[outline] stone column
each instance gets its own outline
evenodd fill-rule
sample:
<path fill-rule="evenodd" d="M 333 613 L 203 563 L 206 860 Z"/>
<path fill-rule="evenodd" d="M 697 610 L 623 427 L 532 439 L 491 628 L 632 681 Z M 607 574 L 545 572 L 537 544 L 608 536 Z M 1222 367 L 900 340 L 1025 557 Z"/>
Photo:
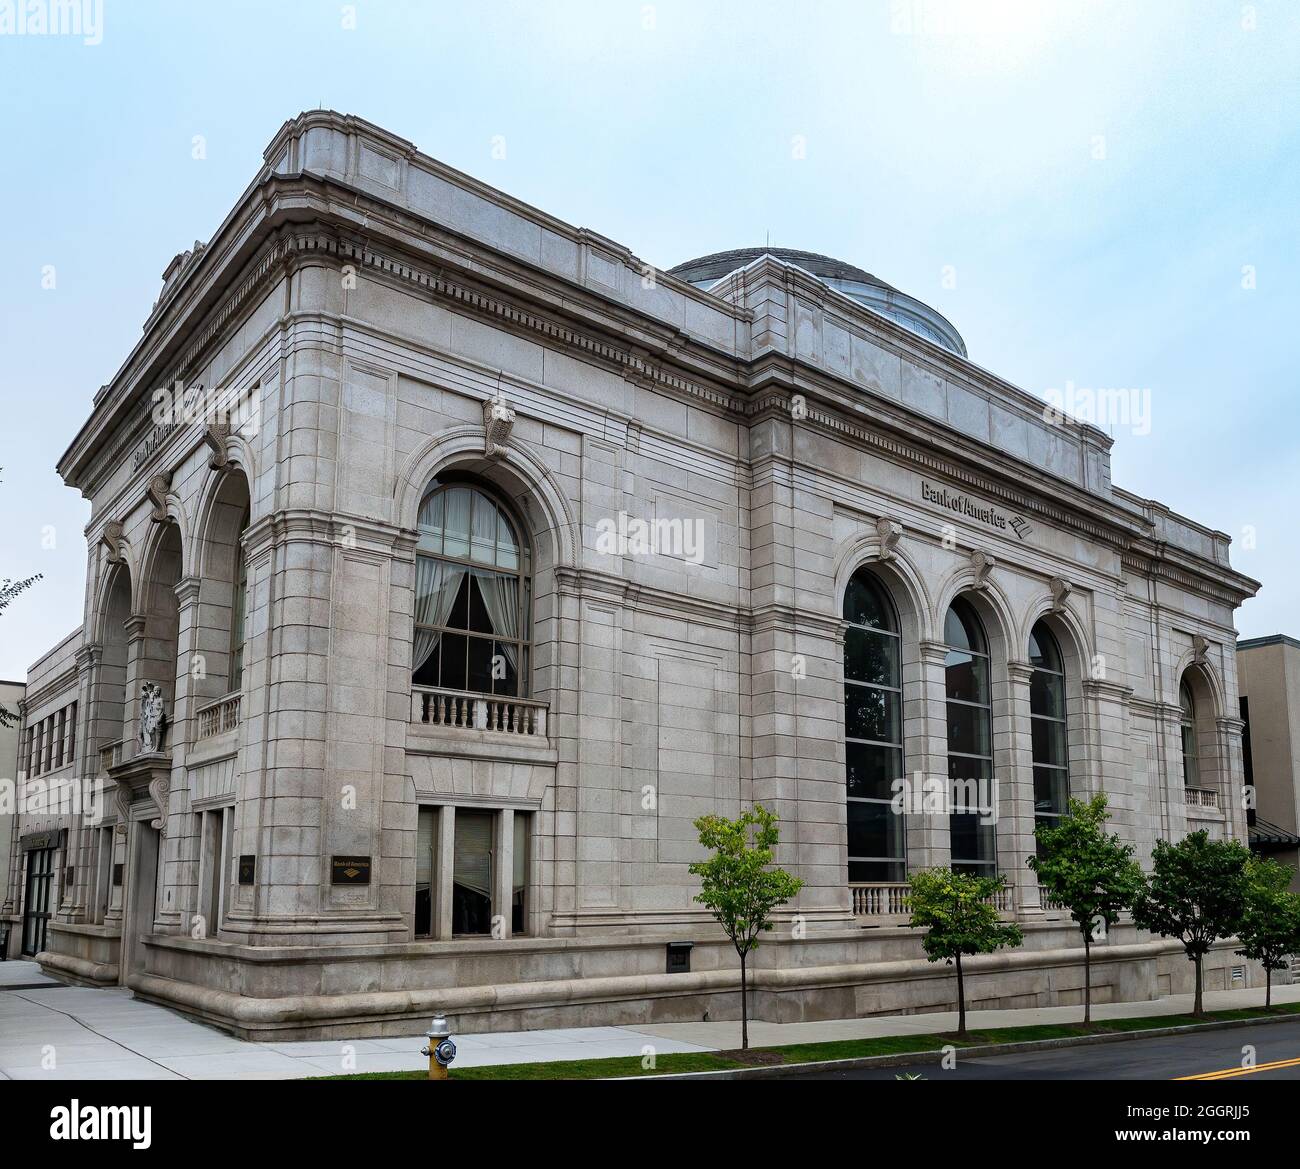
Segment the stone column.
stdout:
<path fill-rule="evenodd" d="M 514 811 L 506 807 L 498 814 L 496 828 L 496 867 L 493 892 L 494 912 L 501 920 L 501 927 L 496 932 L 500 939 L 510 939 L 512 933 Z"/>
<path fill-rule="evenodd" d="M 998 786 L 1001 807 L 998 837 L 999 870 L 1008 876 L 1015 893 L 1015 905 L 1020 911 L 1032 913 L 1042 912 L 1036 876 L 1025 862 L 1035 851 L 1035 791 L 1033 767 L 1030 684 L 1033 672 L 1032 664 L 1025 661 L 1010 661 L 1007 666 L 1010 743 L 1007 752 L 1011 762 L 1009 772 L 1000 776 Z"/>
<path fill-rule="evenodd" d="M 450 940 L 452 936 L 452 918 L 455 830 L 455 806 L 445 805 L 439 809 L 437 829 L 438 839 L 435 870 L 433 874 L 434 926 L 435 937 L 439 940 Z"/>
<path fill-rule="evenodd" d="M 160 845 L 162 852 L 159 924 L 178 928 L 189 915 L 197 912 L 197 860 L 198 838 L 193 817 L 187 815 L 189 796 L 185 756 L 194 739 L 194 729 L 192 692 L 199 645 L 200 581 L 197 577 L 185 577 L 175 587 L 178 606 L 175 681 L 166 742 L 172 754 L 172 767 L 166 808 L 160 809 L 166 826 L 165 836 Z"/>
<path fill-rule="evenodd" d="M 920 722 L 919 741 L 924 745 L 920 758 L 909 761 L 910 787 L 915 789 L 919 781 L 921 798 L 943 795 L 938 808 L 933 798 L 927 800 L 927 809 L 920 814 L 910 812 L 908 822 L 908 871 L 947 866 L 951 858 L 951 839 L 947 807 L 950 794 L 948 774 L 946 689 L 945 663 L 948 648 L 941 642 L 924 641 L 919 644 L 920 658 L 919 712 L 917 716 Z"/>

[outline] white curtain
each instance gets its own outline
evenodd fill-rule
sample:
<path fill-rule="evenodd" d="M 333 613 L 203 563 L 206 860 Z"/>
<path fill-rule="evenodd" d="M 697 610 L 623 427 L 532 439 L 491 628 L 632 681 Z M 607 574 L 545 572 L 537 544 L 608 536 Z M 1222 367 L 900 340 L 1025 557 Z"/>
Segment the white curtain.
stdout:
<path fill-rule="evenodd" d="M 473 574 L 494 632 L 502 640 L 501 647 L 512 670 L 518 671 L 518 646 L 512 643 L 519 637 L 519 586 L 518 578 L 483 571 L 475 569 Z"/>
<path fill-rule="evenodd" d="M 419 625 L 446 625 L 457 595 L 467 572 L 466 567 L 424 557 L 417 557 L 415 619 L 417 624 L 413 657 L 413 673 L 421 668 L 437 648 L 442 633 L 434 629 L 418 628 Z"/>

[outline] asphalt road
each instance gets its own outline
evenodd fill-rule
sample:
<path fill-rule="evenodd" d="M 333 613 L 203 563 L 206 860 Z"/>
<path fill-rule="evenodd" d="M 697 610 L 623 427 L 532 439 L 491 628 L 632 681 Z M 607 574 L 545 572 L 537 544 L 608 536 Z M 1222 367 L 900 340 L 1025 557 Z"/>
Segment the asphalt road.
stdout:
<path fill-rule="evenodd" d="M 905 1072 L 936 1080 L 1171 1080 L 1189 1077 L 1241 1080 L 1270 1079 L 1300 1080 L 1300 1020 L 1166 1037 L 968 1059 L 957 1052 L 955 1067 L 944 1069 L 937 1054 L 907 1067 L 811 1072 L 796 1078 L 819 1080 L 891 1080 Z M 1242 1064 L 1252 1053 L 1254 1069 Z"/>

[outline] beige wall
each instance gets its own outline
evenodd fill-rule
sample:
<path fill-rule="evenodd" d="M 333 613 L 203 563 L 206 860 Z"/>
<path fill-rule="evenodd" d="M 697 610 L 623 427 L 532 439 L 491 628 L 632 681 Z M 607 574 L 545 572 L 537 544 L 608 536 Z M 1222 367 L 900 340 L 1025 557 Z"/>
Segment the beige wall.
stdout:
<path fill-rule="evenodd" d="M 1239 641 L 1237 651 L 1240 695 L 1248 699 L 1253 772 L 1259 816 L 1290 832 L 1300 831 L 1300 641 L 1284 635 Z M 1277 855 L 1280 861 L 1295 866 L 1298 858 L 1295 849 Z M 1300 873 L 1295 886 L 1300 889 Z"/>

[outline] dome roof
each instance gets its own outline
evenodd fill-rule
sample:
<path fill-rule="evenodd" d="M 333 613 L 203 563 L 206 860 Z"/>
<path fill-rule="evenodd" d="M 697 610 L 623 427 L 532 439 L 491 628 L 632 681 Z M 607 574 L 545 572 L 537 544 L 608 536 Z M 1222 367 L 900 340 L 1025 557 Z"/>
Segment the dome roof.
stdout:
<path fill-rule="evenodd" d="M 808 272 L 831 287 L 921 336 L 962 357 L 967 355 L 964 341 L 951 323 L 934 309 L 861 268 L 829 256 L 797 249 L 766 247 L 750 247 L 715 253 L 687 261 L 670 269 L 668 273 L 706 291 L 726 276 L 765 255 Z"/>

